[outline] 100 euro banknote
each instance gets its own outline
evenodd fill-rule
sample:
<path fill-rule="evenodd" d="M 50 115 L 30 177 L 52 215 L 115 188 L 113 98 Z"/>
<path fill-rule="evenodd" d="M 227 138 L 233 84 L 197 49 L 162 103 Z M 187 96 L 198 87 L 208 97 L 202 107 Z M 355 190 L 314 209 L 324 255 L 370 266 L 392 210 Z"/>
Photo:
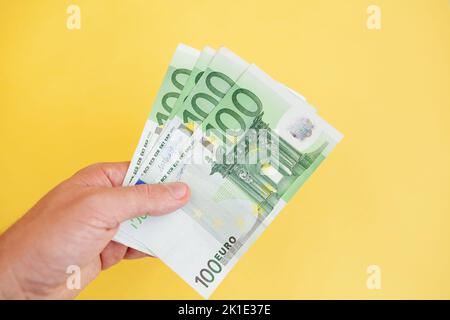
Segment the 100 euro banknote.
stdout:
<path fill-rule="evenodd" d="M 195 49 L 180 44 L 177 48 L 153 107 L 149 119 L 144 128 L 137 148 L 134 154 L 124 181 L 124 185 L 134 185 L 142 173 L 148 166 L 146 160 L 152 149 L 159 135 L 165 137 L 167 130 L 166 124 L 177 115 L 184 102 L 199 81 L 215 54 L 215 50 L 209 47 L 205 47 L 198 55 Z M 131 234 L 126 234 L 121 227 L 113 239 L 123 244 L 151 255 L 155 255 L 150 249 L 146 247 L 137 239 Z M 126 222 L 133 226 L 145 220 L 147 216 L 141 216 Z M 189 74 L 189 77 L 181 84 L 176 75 L 181 74 Z M 168 105 L 168 98 L 171 98 L 173 104 Z M 191 64 L 195 64 L 194 65 L 190 71 Z M 154 124 L 157 119 L 159 124 Z M 159 114 L 158 118 L 155 116 Z"/>
<path fill-rule="evenodd" d="M 195 86 L 177 110 L 173 117 L 155 143 L 137 174 L 137 179 L 145 175 L 152 176 L 157 175 L 161 168 L 166 166 L 176 159 L 170 157 L 187 139 L 184 128 L 187 128 L 190 133 L 194 132 L 195 126 L 200 124 L 208 115 L 211 110 L 216 107 L 241 74 L 248 68 L 249 64 L 229 50 L 225 48 L 220 48 L 208 65 L 205 72 L 201 76 Z"/>
<path fill-rule="evenodd" d="M 225 99 L 216 107 L 211 109 L 206 116 L 204 121 L 195 123 L 190 122 L 182 123 L 178 122 L 171 136 L 177 143 L 158 150 L 160 162 L 155 166 L 149 170 L 144 172 L 140 177 L 140 183 L 157 182 L 163 182 L 177 180 L 180 176 L 170 177 L 179 174 L 183 164 L 188 161 L 199 162 L 205 161 L 203 149 L 198 149 L 201 151 L 191 153 L 197 142 L 202 142 L 196 146 L 200 146 L 207 141 L 210 148 L 214 148 L 215 144 L 211 142 L 213 141 L 225 143 L 228 148 L 233 145 L 232 141 L 237 141 L 239 136 L 242 136 L 251 125 L 251 122 L 255 120 L 255 115 L 259 115 L 259 109 L 255 114 L 248 112 L 243 112 L 239 114 L 228 108 L 223 108 L 224 105 L 231 102 Z M 265 74 L 254 65 L 250 65 L 237 81 L 237 84 L 247 81 L 257 73 L 259 76 L 264 75 L 266 83 L 270 83 L 272 88 L 277 90 L 278 95 L 280 95 L 291 104 L 295 104 L 301 109 L 305 109 L 311 112 L 315 112 L 315 109 L 306 102 L 306 100 L 294 91 L 275 81 Z M 242 89 L 242 92 L 238 91 L 238 94 L 248 94 L 253 97 L 246 89 Z M 209 137 L 206 139 L 202 133 L 208 132 Z M 219 152 L 225 145 L 220 145 Z M 237 101 L 237 94 L 233 99 Z M 204 138 L 199 140 L 199 136 Z M 225 131 L 229 130 L 228 135 Z M 197 127 L 192 131 L 193 127 Z"/>
<path fill-rule="evenodd" d="M 176 49 L 165 75 L 146 122 L 125 177 L 123 183 L 126 186 L 134 183 L 138 171 L 168 120 L 176 107 L 176 104 L 180 97 L 184 98 L 193 86 L 189 80 L 192 73 L 197 70 L 194 68 L 200 56 L 200 51 L 180 43 Z M 125 234 L 119 230 L 113 239 L 126 245 L 149 254 L 154 255 L 149 249 L 144 246 L 137 240 Z"/>
<path fill-rule="evenodd" d="M 186 82 L 187 90 L 183 90 L 181 95 L 185 96 L 180 98 L 175 102 L 175 106 L 169 116 L 170 120 L 162 131 L 157 141 L 149 151 L 147 149 L 145 158 L 139 160 L 139 166 L 137 172 L 131 180 L 130 184 L 135 184 L 141 175 L 150 174 L 156 174 L 156 172 L 161 171 L 160 167 L 171 161 L 170 156 L 162 157 L 163 154 L 167 155 L 172 153 L 172 149 L 177 148 L 179 144 L 184 142 L 179 139 L 184 137 L 179 135 L 179 129 L 181 124 L 187 125 L 193 124 L 192 120 L 201 121 L 201 116 L 206 117 L 205 112 L 215 107 L 241 74 L 248 68 L 249 64 L 243 60 L 226 48 L 220 48 L 216 54 L 211 48 L 205 48 L 199 58 L 196 64 L 197 67 Z M 130 239 L 137 238 L 134 234 L 134 230 L 136 226 L 146 221 L 147 217 L 143 216 L 122 223 L 116 236 L 115 240 L 139 250 L 144 250 L 142 246 L 134 244 Z M 143 251 L 149 253 L 153 251 L 151 249 Z"/>
<path fill-rule="evenodd" d="M 169 125 L 165 126 L 160 134 L 163 138 L 168 130 L 181 129 L 182 127 L 178 128 L 174 125 L 170 125 L 169 121 L 175 117 L 175 115 L 181 115 L 185 110 L 180 111 L 186 99 L 200 79 L 214 57 L 215 51 L 211 48 L 205 47 L 202 51 L 194 66 L 190 75 L 176 101 L 167 119 Z M 147 253 L 147 254 L 154 255 L 154 253 L 132 234 L 125 234 L 122 227 L 115 237 L 115 240 L 120 242 L 128 246 Z M 190 138 L 183 134 L 180 136 L 175 134 L 174 142 L 166 152 L 174 154 L 171 149 L 176 148 L 186 148 L 179 142 Z M 305 100 L 302 96 L 293 90 L 288 88 L 281 84 L 278 84 L 283 92 L 288 95 L 292 95 L 292 98 L 300 99 L 299 103 Z M 134 227 L 142 223 L 145 223 L 147 216 L 143 216 L 132 219 L 128 222 Z M 147 173 L 147 180 L 160 181 L 160 177 L 156 176 L 162 169 Z M 142 167 L 139 173 L 134 175 L 130 184 L 135 184 L 145 167 Z M 133 158 L 132 164 L 135 163 L 139 164 L 146 163 L 146 158 L 141 158 L 142 154 L 134 155 L 140 157 L 138 162 Z M 148 150 L 151 150 L 152 146 L 150 144 L 146 150 L 145 155 L 149 154 Z M 196 88 L 197 95 L 203 91 Z M 231 55 L 231 63 L 233 63 L 233 55 Z M 156 109 L 159 105 L 157 103 L 155 107 Z M 179 126 L 180 122 L 178 121 L 177 125 Z M 166 161 L 166 163 L 171 163 L 170 161 Z M 189 107 L 185 105 L 185 109 Z M 204 95 L 208 93 L 201 93 Z M 229 54 L 226 50 L 225 52 Z M 190 96 L 195 97 L 195 95 Z"/>
<path fill-rule="evenodd" d="M 174 214 L 162 217 L 148 217 L 145 222 L 136 226 L 124 225 L 124 231 L 131 233 L 150 249 L 202 295 L 208 297 L 246 250 L 253 243 L 334 147 L 341 138 L 340 134 L 298 99 L 288 99 L 278 84 L 253 65 L 232 86 L 217 105 L 205 118 L 201 125 L 201 135 L 193 137 L 196 142 L 193 154 L 201 153 L 201 163 L 180 162 L 175 170 L 178 174 L 166 176 L 165 181 L 182 180 L 190 185 L 192 194 L 189 204 Z M 143 174 L 140 179 L 145 183 L 157 183 Z M 192 135 L 186 127 L 187 135 Z"/>
<path fill-rule="evenodd" d="M 218 104 L 220 98 L 226 93 L 217 93 L 221 90 L 226 92 L 228 86 L 234 83 L 233 79 L 239 76 L 240 72 L 249 65 L 239 58 L 226 48 L 219 50 L 219 55 L 211 65 L 210 64 L 214 57 L 215 51 L 211 48 L 205 46 L 196 62 L 190 75 L 176 101 L 168 118 L 168 123 L 163 129 L 160 134 L 162 144 L 155 143 L 159 146 L 153 158 L 159 157 L 160 163 L 156 166 L 153 161 L 145 158 L 143 160 L 139 159 L 140 168 L 130 183 L 131 185 L 136 183 L 142 173 L 147 176 L 147 180 L 151 179 L 155 182 L 161 182 L 158 174 L 163 171 L 163 167 L 167 166 L 174 161 L 179 162 L 176 156 L 178 154 L 182 155 L 185 153 L 173 151 L 186 148 L 184 142 L 189 141 L 189 137 L 184 134 L 185 130 L 182 130 L 185 126 L 194 127 L 193 119 L 201 120 L 204 117 Z M 126 245 L 152 255 L 155 255 L 150 249 L 144 246 L 135 236 L 132 230 L 131 234 L 125 234 L 124 228 L 121 228 L 114 239 Z M 294 98 L 304 100 L 302 96 L 281 84 L 277 84 L 286 94 L 290 95 Z M 132 219 L 126 223 L 134 227 L 142 223 L 146 223 L 147 216 L 143 216 Z M 197 100 L 202 100 L 210 105 L 200 111 L 201 104 Z M 225 82 L 220 87 L 221 83 L 213 84 L 212 78 L 217 78 Z M 151 144 L 147 149 L 146 155 L 153 155 Z M 204 84 L 193 89 L 197 84 L 201 79 Z M 203 72 L 209 67 L 207 75 L 202 79 Z M 174 122 L 170 122 L 176 115 L 177 117 Z M 155 169 L 150 171 L 152 163 Z M 173 154 L 173 159 L 168 156 Z M 183 122 L 183 126 L 179 125 Z"/>
<path fill-rule="evenodd" d="M 152 107 L 135 151 L 124 181 L 124 185 L 128 185 L 133 179 L 151 147 L 157 139 L 160 132 L 168 119 L 170 114 L 184 87 L 200 54 L 196 49 L 180 44 L 176 49 L 166 73 L 161 86 Z"/>

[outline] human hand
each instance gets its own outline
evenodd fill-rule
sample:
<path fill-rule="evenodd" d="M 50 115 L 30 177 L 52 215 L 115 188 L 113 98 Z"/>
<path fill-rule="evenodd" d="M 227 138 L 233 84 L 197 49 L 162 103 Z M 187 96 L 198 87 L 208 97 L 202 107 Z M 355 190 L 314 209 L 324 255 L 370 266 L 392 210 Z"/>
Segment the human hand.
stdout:
<path fill-rule="evenodd" d="M 66 271 L 68 266 L 77 264 L 81 269 L 81 289 L 94 279 L 101 271 L 117 263 L 122 259 L 144 257 L 142 253 L 111 240 L 117 231 L 120 223 L 131 218 L 146 214 L 153 215 L 162 215 L 173 211 L 183 206 L 188 201 L 190 194 L 189 188 L 184 183 L 175 183 L 121 187 L 129 163 L 107 163 L 89 166 L 57 186 L 46 195 L 16 223 L 0 237 L 0 298 L 21 299 L 74 298 L 81 290 L 69 290 L 66 285 L 68 275 Z"/>

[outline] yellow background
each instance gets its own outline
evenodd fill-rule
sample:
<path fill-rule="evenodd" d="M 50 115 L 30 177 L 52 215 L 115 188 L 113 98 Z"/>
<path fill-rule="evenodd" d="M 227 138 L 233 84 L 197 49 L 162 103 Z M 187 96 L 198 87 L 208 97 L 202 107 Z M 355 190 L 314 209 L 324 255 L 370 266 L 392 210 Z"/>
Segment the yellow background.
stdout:
<path fill-rule="evenodd" d="M 7 228 L 50 188 L 80 168 L 94 162 L 130 160 L 151 104 L 176 46 L 180 41 L 196 47 L 225 45 L 306 96 L 322 116 L 345 135 L 341 143 L 274 222 L 235 267 L 213 295 L 213 299 L 232 298 L 450 298 L 450 18 L 449 0 L 243 1 L 80 1 L 15 1 L 1 0 L 0 11 L 0 196 L 0 231 Z M 82 293 L 80 298 L 200 298 L 198 294 L 156 258 L 137 261 L 126 261 L 105 272 Z M 380 31 L 366 29 L 367 7 L 371 4 L 379 5 L 382 11 L 382 27 Z M 366 267 L 373 264 L 380 266 L 382 274 L 382 290 L 368 290 Z M 71 2 L 81 7 L 81 30 L 68 30 L 66 8 Z"/>

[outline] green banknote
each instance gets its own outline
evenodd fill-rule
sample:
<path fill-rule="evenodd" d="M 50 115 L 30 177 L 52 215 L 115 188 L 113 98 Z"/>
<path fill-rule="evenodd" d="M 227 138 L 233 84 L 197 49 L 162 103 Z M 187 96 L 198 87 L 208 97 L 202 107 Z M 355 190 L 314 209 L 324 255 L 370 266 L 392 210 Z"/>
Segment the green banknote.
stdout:
<path fill-rule="evenodd" d="M 196 122 L 197 130 L 192 130 L 185 122 L 177 127 L 184 134 L 192 138 L 187 145 L 193 145 L 191 156 L 198 157 L 201 161 L 171 161 L 167 166 L 158 166 L 159 172 L 156 176 L 142 175 L 140 179 L 144 183 L 155 183 L 154 176 L 159 177 L 162 182 L 180 180 L 190 184 L 192 195 L 190 203 L 174 214 L 162 217 L 146 217 L 145 222 L 136 225 L 124 224 L 122 230 L 138 239 L 199 292 L 203 297 L 208 297 L 243 254 L 258 237 L 336 145 L 341 138 L 340 134 L 322 119 L 302 100 L 287 94 L 283 88 L 255 66 L 251 66 L 233 84 L 218 103 L 210 110 L 201 123 Z"/>
<path fill-rule="evenodd" d="M 124 185 L 128 185 L 137 173 L 142 162 L 148 153 L 149 149 L 156 140 L 162 128 L 168 119 L 171 112 L 186 83 L 199 56 L 199 51 L 186 45 L 180 44 L 177 48 L 168 68 L 158 93 L 154 102 L 135 151 L 124 181 Z"/>
<path fill-rule="evenodd" d="M 213 58 L 216 52 L 215 50 L 209 47 L 205 47 L 202 51 L 183 89 L 178 98 L 172 111 L 169 116 L 169 120 L 173 119 L 174 116 L 178 114 L 181 107 L 203 75 Z"/>
<path fill-rule="evenodd" d="M 175 104 L 184 93 L 188 91 L 186 87 L 191 87 L 189 80 L 194 67 L 200 55 L 199 51 L 186 45 L 180 44 L 176 49 L 165 75 L 158 93 L 152 107 L 131 161 L 123 183 L 124 186 L 132 184 L 140 167 L 158 136 L 160 134 L 170 115 L 175 108 Z M 115 235 L 114 240 L 136 249 L 154 255 L 151 251 L 146 248 L 136 240 L 124 234 L 120 231 Z"/>
<path fill-rule="evenodd" d="M 181 112 L 180 109 L 187 98 L 201 78 L 214 56 L 215 54 L 215 50 L 209 47 L 205 47 L 202 51 L 193 68 L 191 73 L 175 103 L 167 119 L 169 124 L 172 119 Z M 131 185 L 135 184 L 138 180 L 143 171 L 148 170 L 145 165 L 141 167 L 143 168 L 138 169 L 136 173 L 133 177 L 130 182 Z M 159 136 L 165 137 L 168 130 L 170 131 L 173 126 L 169 125 L 164 127 Z M 148 153 L 147 151 L 144 159 L 140 161 L 140 165 L 141 164 L 146 162 L 146 158 L 150 153 L 153 146 L 156 141 L 155 139 L 154 142 L 148 149 Z"/>
<path fill-rule="evenodd" d="M 214 55 L 215 51 L 209 47 L 205 47 L 202 51 L 192 71 L 171 112 L 168 121 L 169 121 L 177 114 L 179 109 L 198 81 L 208 66 Z M 132 235 L 125 234 L 122 229 L 119 231 L 114 239 L 128 246 L 147 253 L 147 254 L 156 255 L 147 248 L 148 247 L 143 246 L 141 242 Z M 278 84 L 283 92 L 289 96 L 291 94 L 297 99 L 299 99 L 298 103 L 303 103 L 305 99 L 299 94 L 293 90 L 281 84 Z M 146 222 L 146 215 L 129 220 L 131 225 L 136 228 L 141 224 Z M 160 181 L 160 177 L 153 177 L 147 176 L 147 180 L 151 178 L 155 181 Z M 165 126 L 161 133 L 162 137 L 164 135 L 168 126 Z M 305 103 L 303 104 L 307 107 L 315 110 Z M 135 176 L 136 180 L 140 175 L 139 174 Z M 134 180 L 129 184 L 135 184 Z M 185 150 L 186 153 L 188 150 Z"/>
<path fill-rule="evenodd" d="M 154 145 L 146 158 L 137 175 L 139 178 L 146 175 L 151 176 L 155 176 L 166 167 L 170 165 L 173 161 L 177 161 L 176 155 L 178 154 L 177 149 L 190 139 L 190 137 L 197 127 L 219 103 L 241 74 L 248 68 L 249 64 L 229 50 L 225 48 L 220 48 L 209 64 L 206 70 L 201 76 L 191 92 L 182 103 L 162 134 Z M 136 181 L 136 183 L 142 183 L 142 181 Z"/>
<path fill-rule="evenodd" d="M 175 103 L 174 104 L 166 122 L 170 121 L 175 116 L 185 100 L 197 83 L 201 77 L 214 56 L 215 50 L 209 47 L 205 47 L 201 52 L 199 57 L 196 62 Z M 155 254 L 145 246 L 137 239 L 132 236 L 127 234 L 120 229 L 119 230 L 114 239 L 122 244 L 154 256 Z M 136 225 L 141 223 L 146 220 L 146 215 L 129 220 L 130 225 Z M 140 175 L 141 174 L 136 174 L 131 178 L 130 185 L 134 185 Z M 134 156 L 142 157 L 141 155 L 147 156 L 148 150 L 152 150 L 150 143 L 145 153 L 140 153 Z M 145 159 L 137 161 L 131 161 L 134 162 L 139 163 L 138 169 L 134 171 L 139 171 L 139 167 Z M 165 134 L 167 128 L 165 125 L 159 135 Z"/>
<path fill-rule="evenodd" d="M 197 61 L 190 78 L 186 81 L 186 89 L 182 91 L 171 113 L 168 118 L 171 118 L 167 125 L 162 131 L 157 141 L 151 149 L 146 151 L 146 155 L 143 161 L 139 159 L 139 167 L 136 173 L 132 178 L 130 184 L 135 184 L 140 176 L 147 173 L 153 166 L 157 168 L 171 161 L 170 156 L 171 150 L 181 143 L 183 139 L 189 139 L 183 135 L 182 140 L 179 139 L 180 129 L 180 125 L 185 124 L 187 126 L 191 125 L 193 130 L 192 116 L 199 120 L 202 115 L 201 112 L 206 112 L 216 106 L 220 100 L 231 87 L 242 72 L 247 68 L 249 64 L 224 47 L 218 50 L 217 55 L 211 48 L 205 48 Z M 118 241 L 134 248 L 139 249 L 139 244 L 134 244 L 128 240 L 133 238 L 134 229 L 141 224 L 146 222 L 147 216 L 141 216 L 125 222 L 120 226 L 119 231 L 115 238 Z M 161 154 L 161 150 L 165 151 L 166 157 L 157 158 Z M 149 249 L 144 252 L 153 254 Z M 154 163 L 159 161 L 158 166 Z M 126 234 L 122 238 L 121 234 Z"/>

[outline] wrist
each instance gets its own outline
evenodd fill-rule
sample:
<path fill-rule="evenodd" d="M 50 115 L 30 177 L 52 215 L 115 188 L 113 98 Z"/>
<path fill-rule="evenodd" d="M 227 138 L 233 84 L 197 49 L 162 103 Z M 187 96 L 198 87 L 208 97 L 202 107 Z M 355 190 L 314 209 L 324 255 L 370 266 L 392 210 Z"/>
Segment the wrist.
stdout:
<path fill-rule="evenodd" d="M 10 230 L 0 236 L 0 300 L 49 299 L 64 299 L 76 297 L 80 290 L 67 290 L 65 279 L 65 275 L 56 277 L 50 273 L 60 274 L 61 270 L 49 269 L 47 263 L 40 262 L 37 258 L 39 254 L 35 252 L 33 253 L 28 250 L 21 249 L 28 246 L 21 245 L 21 241 L 15 237 L 15 233 Z"/>
<path fill-rule="evenodd" d="M 8 256 L 5 235 L 0 236 L 0 300 L 9 299 L 26 299 L 27 297 L 26 293 L 23 290 L 23 286 L 17 278 L 12 267 L 13 263 L 12 259 Z"/>
<path fill-rule="evenodd" d="M 0 299 L 22 300 L 23 299 L 44 299 L 52 297 L 58 288 L 54 288 L 46 283 L 47 276 L 37 271 L 35 264 L 27 264 L 27 252 L 21 249 L 20 240 L 17 240 L 9 229 L 6 233 L 0 236 Z"/>

